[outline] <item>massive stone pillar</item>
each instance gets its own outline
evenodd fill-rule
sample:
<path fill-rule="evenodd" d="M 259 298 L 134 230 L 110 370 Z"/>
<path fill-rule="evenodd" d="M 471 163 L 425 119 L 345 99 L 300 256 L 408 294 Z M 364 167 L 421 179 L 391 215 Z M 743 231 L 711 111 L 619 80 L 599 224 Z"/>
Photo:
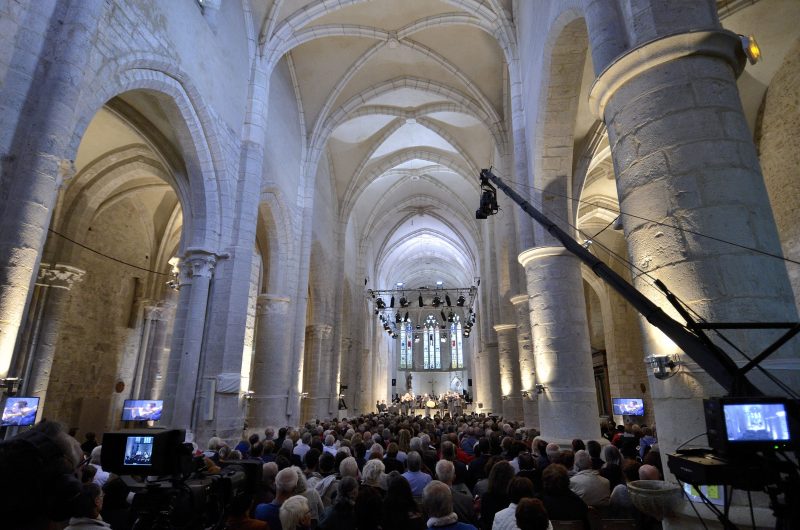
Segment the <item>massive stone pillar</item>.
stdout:
<path fill-rule="evenodd" d="M 711 1 L 686 4 L 683 9 L 663 18 L 664 5 L 654 2 L 643 7 L 657 16 L 646 17 L 655 27 L 646 26 L 647 35 L 633 35 L 631 48 L 605 68 L 592 89 L 590 105 L 607 123 L 625 231 L 631 260 L 641 271 L 633 282 L 648 297 L 674 313 L 652 284 L 653 277 L 661 280 L 693 311 L 709 322 L 797 321 L 794 299 L 783 262 L 768 255 L 782 253 L 753 141 L 745 120 L 735 79 L 744 66 L 739 36 L 721 30 Z M 679 354 L 680 373 L 664 382 L 650 378 L 662 457 L 687 440 L 687 433 L 706 431 L 701 398 L 723 394 L 722 388 L 660 332 L 643 322 L 645 355 Z M 794 389 L 800 387 L 795 347 L 790 343 L 760 364 Z M 744 351 L 754 355 L 775 339 L 775 333 L 725 330 L 725 335 Z M 756 506 L 755 516 L 758 526 L 775 526 L 769 508 Z M 750 377 L 764 392 L 781 394 L 772 383 L 755 373 Z M 748 509 L 734 506 L 732 514 L 735 524 L 750 524 Z M 735 246 L 703 235 L 734 241 Z M 671 527 L 689 528 L 685 520 Z M 744 360 L 728 349 L 738 364 Z"/>
<path fill-rule="evenodd" d="M 535 366 L 531 327 L 531 318 L 527 294 L 514 296 L 510 300 L 515 309 L 517 320 L 517 335 L 520 379 L 523 396 L 522 402 L 524 423 L 528 427 L 539 427 L 539 414 L 535 391 Z"/>
<path fill-rule="evenodd" d="M 250 389 L 253 393 L 248 406 L 248 426 L 258 431 L 269 425 L 279 426 L 287 423 L 288 400 L 292 379 L 291 375 L 292 365 L 291 346 L 293 329 L 293 323 L 289 316 L 291 302 L 288 297 L 272 294 L 263 294 L 258 296 L 257 306 L 256 343 L 251 373 L 251 385 Z"/>
<path fill-rule="evenodd" d="M 182 336 L 173 344 L 173 348 L 179 348 L 180 357 L 175 389 L 172 425 L 177 428 L 192 429 L 196 422 L 195 406 L 197 401 L 202 369 L 202 352 L 210 285 L 216 261 L 214 254 L 203 250 L 189 250 L 181 263 L 182 289 L 189 289 L 188 296 L 180 297 L 180 304 L 186 304 L 185 320 Z M 205 399 L 213 399 L 213 396 L 205 396 Z"/>
<path fill-rule="evenodd" d="M 303 419 L 307 420 L 312 418 L 327 419 L 328 413 L 330 396 L 331 362 L 332 346 L 331 342 L 333 327 L 328 324 L 314 324 L 306 327 L 305 353 L 305 359 L 303 367 L 303 392 L 304 396 L 303 409 Z"/>
<path fill-rule="evenodd" d="M 518 421 L 522 420 L 522 401 L 519 356 L 517 351 L 516 324 L 500 324 L 494 326 L 498 341 L 498 354 L 502 409 L 503 417 L 508 420 Z"/>
<path fill-rule="evenodd" d="M 31 316 L 33 318 L 28 335 L 25 371 L 23 377 L 23 388 L 25 394 L 40 398 L 39 409 L 43 410 L 57 343 L 67 309 L 72 287 L 83 279 L 85 271 L 68 265 L 60 264 L 51 265 L 43 263 L 39 270 L 35 286 L 40 292 L 37 298 L 37 303 Z"/>
<path fill-rule="evenodd" d="M 160 301 L 154 305 L 146 307 L 144 315 L 145 321 L 149 328 L 146 334 L 146 341 L 143 334 L 142 346 L 144 357 L 140 380 L 136 381 L 132 396 L 144 399 L 164 399 L 164 387 L 169 357 L 169 341 L 175 309 L 174 303 L 167 301 Z"/>
<path fill-rule="evenodd" d="M 526 272 L 537 383 L 544 385 L 544 392 L 538 395 L 541 433 L 550 441 L 566 442 L 576 438 L 587 440 L 600 438 L 600 430 L 586 315 L 584 294 L 579 260 L 561 247 L 539 247 L 524 251 L 518 257 Z"/>

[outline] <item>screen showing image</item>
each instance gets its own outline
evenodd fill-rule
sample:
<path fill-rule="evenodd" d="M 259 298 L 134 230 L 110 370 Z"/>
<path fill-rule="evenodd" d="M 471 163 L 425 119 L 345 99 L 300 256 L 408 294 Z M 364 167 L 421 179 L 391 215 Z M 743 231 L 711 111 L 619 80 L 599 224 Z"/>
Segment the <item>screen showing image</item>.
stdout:
<path fill-rule="evenodd" d="M 39 397 L 9 397 L 6 402 L 2 415 L 2 420 L 0 426 L 27 426 L 35 423 L 39 401 Z"/>
<path fill-rule="evenodd" d="M 160 419 L 163 408 L 163 400 L 125 400 L 123 408 L 122 421 L 156 421 Z"/>
<path fill-rule="evenodd" d="M 129 436 L 127 439 L 124 458 L 124 465 L 129 466 L 148 466 L 152 464 L 152 452 L 154 441 L 154 437 L 150 436 Z"/>
<path fill-rule="evenodd" d="M 644 404 L 642 398 L 613 398 L 612 403 L 613 413 L 617 415 L 644 416 Z"/>
<path fill-rule="evenodd" d="M 748 404 L 723 404 L 723 412 L 726 424 L 727 436 L 728 441 L 733 442 L 768 441 L 789 441 L 790 437 L 785 407 L 780 403 L 752 403 Z"/>

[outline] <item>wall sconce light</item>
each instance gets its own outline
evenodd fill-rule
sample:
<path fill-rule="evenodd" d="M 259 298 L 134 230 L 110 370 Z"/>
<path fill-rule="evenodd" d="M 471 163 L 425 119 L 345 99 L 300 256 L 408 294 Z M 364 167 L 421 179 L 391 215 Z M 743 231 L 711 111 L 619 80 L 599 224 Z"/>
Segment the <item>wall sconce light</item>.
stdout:
<path fill-rule="evenodd" d="M 522 397 L 525 398 L 530 398 L 530 391 L 526 390 L 522 390 L 521 393 Z"/>
<path fill-rule="evenodd" d="M 503 401 L 505 401 L 509 399 L 509 396 L 507 395 L 503 395 L 502 398 Z"/>
<path fill-rule="evenodd" d="M 753 35 L 739 35 L 743 50 L 751 65 L 755 65 L 761 58 L 762 54 L 760 47 Z"/>
<path fill-rule="evenodd" d="M 677 355 L 648 356 L 645 361 L 651 369 L 654 376 L 655 377 L 660 380 L 664 380 L 676 374 L 678 370 L 678 364 L 679 360 Z"/>
<path fill-rule="evenodd" d="M 544 393 L 547 387 L 543 384 L 537 383 L 534 388 L 537 395 L 538 393 L 539 395 Z"/>
<path fill-rule="evenodd" d="M 303 399 L 307 399 L 309 395 L 308 392 L 301 392 L 300 394 L 300 398 Z"/>
<path fill-rule="evenodd" d="M 250 400 L 254 398 L 255 394 L 255 392 L 251 390 L 247 390 L 247 391 L 242 392 L 242 398 L 249 401 Z"/>

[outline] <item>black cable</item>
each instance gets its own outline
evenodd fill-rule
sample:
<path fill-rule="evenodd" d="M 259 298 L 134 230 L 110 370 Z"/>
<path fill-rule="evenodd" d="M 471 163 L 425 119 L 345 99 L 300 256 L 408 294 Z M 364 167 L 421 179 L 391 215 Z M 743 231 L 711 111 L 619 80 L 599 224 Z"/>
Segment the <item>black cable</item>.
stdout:
<path fill-rule="evenodd" d="M 707 431 L 705 431 L 701 433 L 692 437 L 679 445 L 675 450 L 676 452 L 679 450 L 684 446 L 690 442 L 698 438 L 707 434 Z"/>
<path fill-rule="evenodd" d="M 676 230 L 680 232 L 698 236 L 746 250 L 761 254 L 797 265 L 800 265 L 800 261 L 791 259 L 786 257 L 730 241 L 720 238 L 677 226 L 618 210 L 565 195 L 545 190 L 526 184 L 517 182 L 512 180 L 513 183 L 523 187 L 572 201 L 591 206 L 622 215 L 645 221 Z"/>
<path fill-rule="evenodd" d="M 164 276 L 171 276 L 173 275 L 138 266 L 124 261 L 109 255 L 103 253 L 74 240 L 67 236 L 55 230 L 48 228 L 48 231 L 80 247 L 96 254 L 124 265 L 144 271 Z"/>
<path fill-rule="evenodd" d="M 690 498 L 688 493 L 687 493 L 684 485 L 679 479 L 678 482 L 681 487 L 681 490 L 695 513 L 698 519 L 703 526 L 705 530 L 709 530 L 704 520 L 700 515 L 694 504 L 694 501 Z"/>
<path fill-rule="evenodd" d="M 747 490 L 748 503 L 749 507 L 749 511 L 751 519 L 752 530 L 756 530 L 756 526 L 754 516 L 753 504 L 752 501 L 751 494 L 750 490 Z"/>

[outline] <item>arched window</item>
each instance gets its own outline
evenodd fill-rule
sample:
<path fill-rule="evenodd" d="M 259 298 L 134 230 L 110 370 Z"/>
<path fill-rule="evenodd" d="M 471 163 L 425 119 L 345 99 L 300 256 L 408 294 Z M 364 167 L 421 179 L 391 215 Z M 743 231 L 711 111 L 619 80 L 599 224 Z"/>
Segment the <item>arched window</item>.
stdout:
<path fill-rule="evenodd" d="M 457 314 L 450 325 L 450 336 L 451 358 L 451 369 L 463 369 L 464 365 L 463 359 L 462 336 L 462 326 L 460 321 L 460 317 Z"/>
<path fill-rule="evenodd" d="M 413 369 L 413 329 L 410 322 L 406 322 L 401 325 L 400 332 L 400 350 L 399 369 Z"/>
<path fill-rule="evenodd" d="M 436 318 L 432 315 L 428 315 L 424 328 L 424 369 L 441 369 L 441 352 L 439 327 Z"/>

